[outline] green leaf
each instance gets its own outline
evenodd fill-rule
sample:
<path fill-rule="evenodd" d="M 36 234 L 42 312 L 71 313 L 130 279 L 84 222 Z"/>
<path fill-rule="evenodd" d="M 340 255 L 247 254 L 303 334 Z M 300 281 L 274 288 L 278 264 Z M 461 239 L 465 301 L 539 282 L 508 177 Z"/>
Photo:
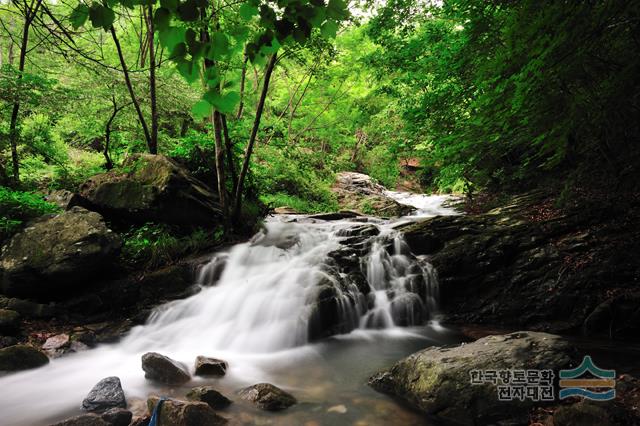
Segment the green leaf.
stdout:
<path fill-rule="evenodd" d="M 349 14 L 347 7 L 347 5 L 344 0 L 329 0 L 327 7 L 327 17 L 333 18 L 337 20 L 341 20 L 347 18 Z"/>
<path fill-rule="evenodd" d="M 162 45 L 170 51 L 174 51 L 173 50 L 177 44 L 185 42 L 185 35 L 186 29 L 182 27 L 169 27 L 159 32 L 159 38 Z"/>
<path fill-rule="evenodd" d="M 329 20 L 331 21 L 327 21 L 322 25 L 321 30 L 321 35 L 325 38 L 335 38 L 337 34 L 338 29 L 338 25 L 335 21 Z"/>
<path fill-rule="evenodd" d="M 180 73 L 187 82 L 192 83 L 199 79 L 199 75 L 200 68 L 199 65 L 199 61 L 189 60 L 182 60 L 177 63 L 176 67 Z"/>
<path fill-rule="evenodd" d="M 208 92 L 205 96 L 206 100 L 210 102 L 213 107 L 218 111 L 222 113 L 227 114 L 232 113 L 235 109 L 240 99 L 240 95 L 235 91 L 231 91 L 223 95 L 218 92 L 218 88 L 216 87 Z"/>
<path fill-rule="evenodd" d="M 254 16 L 258 14 L 258 8 L 248 3 L 244 3 L 240 6 L 239 11 L 239 13 L 241 17 L 244 21 L 250 21 Z"/>
<path fill-rule="evenodd" d="M 70 16 L 70 20 L 74 29 L 78 29 L 78 28 L 82 27 L 88 18 L 89 14 L 89 7 L 84 4 L 80 3 L 72 12 Z"/>
<path fill-rule="evenodd" d="M 225 56 L 229 51 L 229 42 L 225 34 L 220 32 L 217 32 L 212 35 L 211 45 L 207 55 L 208 58 L 214 60 L 219 60 Z"/>
<path fill-rule="evenodd" d="M 177 8 L 178 4 L 178 0 L 160 0 L 160 3 L 161 7 L 165 8 L 171 11 L 175 11 Z"/>
<path fill-rule="evenodd" d="M 115 19 L 115 15 L 114 11 L 98 3 L 94 2 L 89 9 L 89 18 L 94 28 L 98 28 L 102 27 L 103 29 L 108 30 L 112 25 Z"/>
<path fill-rule="evenodd" d="M 192 108 L 192 113 L 196 118 L 201 120 L 210 116 L 213 108 L 211 104 L 207 100 L 202 99 L 197 102 Z"/>
<path fill-rule="evenodd" d="M 155 11 L 154 18 L 154 24 L 157 30 L 160 30 L 168 28 L 170 23 L 171 15 L 170 11 L 163 6 Z"/>

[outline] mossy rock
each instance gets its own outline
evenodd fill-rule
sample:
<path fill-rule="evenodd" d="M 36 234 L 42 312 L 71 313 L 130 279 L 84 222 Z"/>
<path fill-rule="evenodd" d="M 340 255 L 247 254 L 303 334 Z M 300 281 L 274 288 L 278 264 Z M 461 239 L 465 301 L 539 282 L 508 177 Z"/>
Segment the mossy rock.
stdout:
<path fill-rule="evenodd" d="M 151 221 L 186 227 L 213 227 L 220 223 L 221 211 L 217 197 L 205 183 L 193 177 L 187 169 L 175 161 L 163 155 L 137 154 L 127 158 L 121 168 L 91 177 L 79 189 L 80 197 L 78 203 L 88 208 L 99 212 L 112 221 L 122 223 L 142 223 Z"/>
<path fill-rule="evenodd" d="M 0 371 L 17 371 L 35 368 L 45 365 L 49 362 L 49 358 L 44 353 L 33 347 L 26 345 L 14 345 L 0 350 Z"/>

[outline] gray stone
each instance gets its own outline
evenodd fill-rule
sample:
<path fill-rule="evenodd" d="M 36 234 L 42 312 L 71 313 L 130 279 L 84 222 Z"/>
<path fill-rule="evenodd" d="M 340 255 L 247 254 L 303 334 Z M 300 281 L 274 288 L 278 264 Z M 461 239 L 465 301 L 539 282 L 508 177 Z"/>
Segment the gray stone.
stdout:
<path fill-rule="evenodd" d="M 112 426 L 128 426 L 131 422 L 133 415 L 131 411 L 121 408 L 111 408 L 104 412 L 100 417 Z"/>
<path fill-rule="evenodd" d="M 225 376 L 228 366 L 227 362 L 223 360 L 201 356 L 197 356 L 195 363 L 195 375 L 202 376 Z"/>
<path fill-rule="evenodd" d="M 46 217 L 31 224 L 17 234 L 3 247 L 0 258 L 0 270 L 3 270 L 2 279 L 3 292 L 10 296 L 24 297 L 38 299 L 57 299 L 77 285 L 95 280 L 96 274 L 113 269 L 114 263 L 117 259 L 122 245 L 121 239 L 108 228 L 99 214 L 75 206 L 70 210 L 51 217 Z"/>
<path fill-rule="evenodd" d="M 159 425 L 192 426 L 212 426 L 227 424 L 227 419 L 215 413 L 211 407 L 207 404 L 202 402 L 189 402 L 172 399 L 164 400 L 159 413 Z M 147 401 L 148 412 L 152 412 L 161 399 L 157 396 L 151 395 Z"/>
<path fill-rule="evenodd" d="M 204 402 L 208 404 L 209 406 L 215 410 L 223 409 L 229 406 L 233 402 L 219 392 L 214 388 L 210 386 L 200 386 L 198 387 L 192 388 L 190 392 L 186 395 L 187 399 L 194 401 Z"/>
<path fill-rule="evenodd" d="M 186 367 L 182 364 L 170 358 L 154 352 L 143 354 L 142 359 L 142 368 L 145 372 L 145 378 L 162 383 L 173 385 L 177 385 L 182 384 L 190 380 L 190 376 Z"/>
<path fill-rule="evenodd" d="M 113 426 L 104 420 L 99 416 L 95 414 L 85 414 L 70 418 L 54 424 L 49 426 Z"/>
<path fill-rule="evenodd" d="M 119 378 L 112 376 L 100 380 L 91 390 L 82 403 L 82 408 L 87 411 L 100 412 L 112 408 L 126 408 L 127 405 L 123 389 Z"/>
<path fill-rule="evenodd" d="M 240 397 L 245 400 L 251 402 L 261 409 L 269 411 L 279 411 L 287 408 L 297 403 L 297 400 L 289 393 L 269 383 L 259 383 L 243 389 L 239 391 Z"/>
<path fill-rule="evenodd" d="M 470 382 L 472 370 L 529 369 L 555 370 L 570 366 L 573 354 L 568 343 L 558 336 L 545 333 L 531 332 L 517 332 L 511 334 L 489 336 L 468 344 L 463 344 L 457 347 L 432 347 L 416 353 L 400 361 L 388 370 L 382 371 L 371 378 L 369 384 L 376 390 L 401 398 L 417 409 L 440 420 L 462 425 L 485 424 L 501 421 L 527 421 L 528 411 L 534 405 L 531 400 L 499 401 L 496 385 L 490 383 L 474 385 Z"/>

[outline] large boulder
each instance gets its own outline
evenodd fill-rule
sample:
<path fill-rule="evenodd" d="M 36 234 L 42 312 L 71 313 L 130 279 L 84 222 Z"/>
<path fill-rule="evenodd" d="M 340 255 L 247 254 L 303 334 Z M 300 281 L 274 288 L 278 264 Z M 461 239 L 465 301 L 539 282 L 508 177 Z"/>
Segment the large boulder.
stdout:
<path fill-rule="evenodd" d="M 76 206 L 65 212 L 35 222 L 13 237 L 2 249 L 0 260 L 0 270 L 3 292 L 7 295 L 40 299 L 58 298 L 77 285 L 92 281 L 103 272 L 113 269 L 122 245 L 121 239 L 108 228 L 99 214 Z"/>
<path fill-rule="evenodd" d="M 35 368 L 42 366 L 49 363 L 49 358 L 43 353 L 34 347 L 26 345 L 15 345 L 0 349 L 0 371 L 17 371 Z"/>
<path fill-rule="evenodd" d="M 447 317 L 447 323 L 484 324 L 506 328 L 532 329 L 560 334 L 585 332 L 619 338 L 637 338 L 640 327 L 640 299 L 637 288 L 640 266 L 636 253 L 640 252 L 640 228 L 634 225 L 638 219 L 615 219 L 608 210 L 597 211 L 576 207 L 568 207 L 563 210 L 556 209 L 554 197 L 546 193 L 534 192 L 512 198 L 501 207 L 478 214 L 433 217 L 401 228 L 412 252 L 417 255 L 428 255 L 439 276 L 440 309 Z"/>
<path fill-rule="evenodd" d="M 239 396 L 244 400 L 251 402 L 261 409 L 269 411 L 279 411 L 287 408 L 297 403 L 297 400 L 289 393 L 269 383 L 259 383 L 243 389 L 239 391 Z"/>
<path fill-rule="evenodd" d="M 369 176 L 364 174 L 352 172 L 341 172 L 336 175 L 336 181 L 331 190 L 336 194 L 339 204 L 342 209 L 354 211 L 361 214 L 383 216 L 387 217 L 404 215 L 411 212 L 414 208 L 399 203 L 392 198 L 386 195 L 386 188 L 376 182 Z"/>
<path fill-rule="evenodd" d="M 203 402 L 189 402 L 173 399 L 162 400 L 162 404 L 159 408 L 158 426 L 163 426 L 201 426 L 205 425 L 210 426 L 222 425 L 227 423 L 227 419 L 216 414 L 212 408 L 207 404 Z M 161 400 L 158 396 L 151 395 L 147 401 L 147 408 L 151 414 Z"/>
<path fill-rule="evenodd" d="M 207 185 L 192 176 L 183 166 L 163 155 L 137 154 L 127 158 L 121 168 L 94 176 L 85 182 L 79 189 L 80 203 L 88 208 L 99 212 L 111 220 L 119 222 L 142 222 L 151 221 L 189 227 L 201 226 L 212 227 L 221 219 L 221 211 L 217 198 Z"/>
<path fill-rule="evenodd" d="M 150 352 L 142 355 L 142 368 L 145 372 L 145 378 L 154 381 L 171 385 L 177 385 L 182 384 L 190 380 L 190 376 L 186 367 L 182 364 L 170 358 L 154 352 Z"/>
<path fill-rule="evenodd" d="M 369 383 L 374 389 L 401 398 L 420 411 L 439 420 L 463 425 L 486 424 L 503 421 L 527 424 L 529 411 L 535 403 L 530 399 L 506 401 L 499 401 L 497 386 L 502 382 L 492 383 L 471 384 L 471 371 L 504 370 L 553 370 L 556 377 L 558 369 L 571 366 L 573 353 L 568 343 L 558 336 L 540 332 L 516 332 L 511 334 L 489 336 L 468 344 L 448 348 L 432 347 L 413 354 L 397 363 L 391 368 L 373 376 Z"/>
<path fill-rule="evenodd" d="M 93 387 L 82 403 L 82 409 L 89 411 L 96 411 L 101 412 L 113 408 L 126 408 L 127 404 L 120 380 L 118 377 L 112 376 L 101 380 Z"/>

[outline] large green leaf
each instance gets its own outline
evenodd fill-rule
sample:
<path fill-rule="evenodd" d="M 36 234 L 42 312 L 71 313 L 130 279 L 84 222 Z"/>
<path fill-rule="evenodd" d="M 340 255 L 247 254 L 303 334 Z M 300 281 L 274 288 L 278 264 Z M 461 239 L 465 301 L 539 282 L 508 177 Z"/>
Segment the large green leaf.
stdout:
<path fill-rule="evenodd" d="M 196 118 L 201 120 L 205 118 L 209 117 L 213 109 L 212 105 L 207 101 L 201 98 L 192 108 L 192 113 Z"/>
<path fill-rule="evenodd" d="M 242 19 L 246 21 L 250 21 L 250 20 L 259 13 L 258 8 L 248 3 L 243 3 L 239 9 L 239 13 Z"/>
<path fill-rule="evenodd" d="M 114 11 L 98 3 L 94 2 L 89 9 L 89 18 L 94 28 L 102 28 L 108 30 L 112 25 L 115 19 L 115 15 Z"/>
<path fill-rule="evenodd" d="M 82 27 L 88 18 L 89 14 L 89 7 L 82 3 L 80 3 L 72 12 L 70 16 L 70 20 L 74 29 L 78 29 L 78 28 Z"/>

